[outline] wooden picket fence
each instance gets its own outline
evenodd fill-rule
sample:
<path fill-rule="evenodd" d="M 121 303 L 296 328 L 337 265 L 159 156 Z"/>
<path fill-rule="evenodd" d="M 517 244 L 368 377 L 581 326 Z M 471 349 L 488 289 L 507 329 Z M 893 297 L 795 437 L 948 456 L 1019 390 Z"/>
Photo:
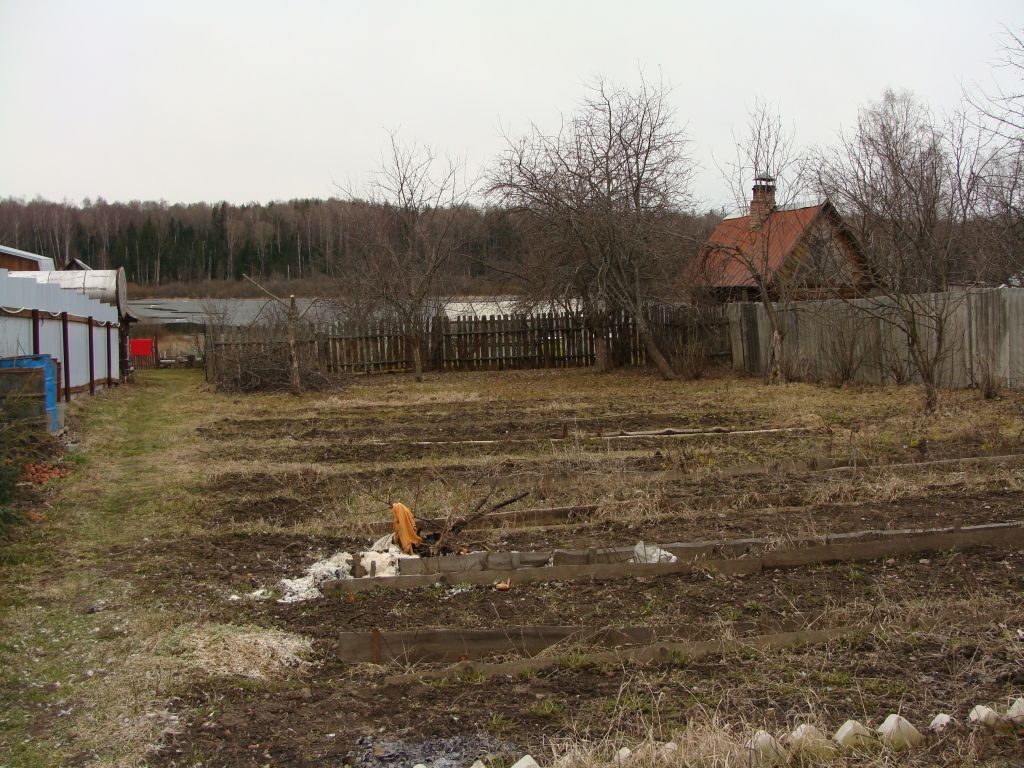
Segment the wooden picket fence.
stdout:
<path fill-rule="evenodd" d="M 423 369 L 430 371 L 470 371 L 581 367 L 595 364 L 595 338 L 580 316 L 568 313 L 547 313 L 523 317 L 507 316 L 436 318 L 428 323 L 422 342 Z M 302 366 L 326 373 L 369 373 L 410 371 L 414 368 L 410 336 L 399 323 L 381 320 L 368 322 L 303 325 L 297 338 Z M 649 309 L 646 316 L 659 347 L 670 359 L 681 350 L 698 345 L 709 358 L 729 358 L 728 322 L 721 307 L 681 308 L 656 306 Z M 285 328 L 252 327 L 248 328 L 209 328 L 206 333 L 207 378 L 215 381 L 218 363 L 236 365 L 248 356 L 280 355 L 282 360 L 287 359 L 287 338 Z M 616 366 L 646 366 L 649 360 L 632 318 L 621 314 L 611 317 L 606 328 L 610 361 Z"/>

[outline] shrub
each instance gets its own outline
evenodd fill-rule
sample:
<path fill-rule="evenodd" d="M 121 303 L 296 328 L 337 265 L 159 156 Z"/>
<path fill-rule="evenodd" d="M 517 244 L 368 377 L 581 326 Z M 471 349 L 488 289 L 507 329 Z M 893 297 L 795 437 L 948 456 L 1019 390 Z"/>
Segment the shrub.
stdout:
<path fill-rule="evenodd" d="M 984 399 L 996 399 L 1000 396 L 1000 392 L 1003 381 L 996 370 L 990 357 L 983 356 L 979 361 L 978 387 Z"/>

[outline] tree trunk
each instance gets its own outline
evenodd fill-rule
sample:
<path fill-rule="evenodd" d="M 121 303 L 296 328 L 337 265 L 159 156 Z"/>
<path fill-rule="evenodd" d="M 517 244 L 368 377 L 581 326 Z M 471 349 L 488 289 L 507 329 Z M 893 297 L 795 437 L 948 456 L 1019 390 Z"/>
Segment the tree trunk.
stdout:
<path fill-rule="evenodd" d="M 658 347 L 646 319 L 642 315 L 638 315 L 634 317 L 636 324 L 638 333 L 647 353 L 649 358 L 654 364 L 662 378 L 666 380 L 671 380 L 675 378 L 675 374 L 667 360 Z"/>
<path fill-rule="evenodd" d="M 771 384 L 789 381 L 789 371 L 783 360 L 784 352 L 784 335 L 781 328 L 780 320 L 775 307 L 768 297 L 762 294 L 762 304 L 765 308 L 771 331 L 771 337 L 769 347 L 769 358 L 765 373 L 765 382 Z"/>
<path fill-rule="evenodd" d="M 783 341 L 781 333 L 777 329 L 772 329 L 768 364 L 765 375 L 767 383 L 777 383 L 788 380 L 782 364 L 783 346 Z"/>
<path fill-rule="evenodd" d="M 916 315 L 911 315 L 905 329 L 909 345 L 912 363 L 921 380 L 924 391 L 924 409 L 926 413 L 931 414 L 936 412 L 938 405 L 938 390 L 936 384 L 936 369 L 938 361 L 941 355 L 937 352 L 933 358 L 926 345 L 926 341 L 922 339 L 918 330 Z M 937 343 L 941 343 L 941 337 Z"/>
<path fill-rule="evenodd" d="M 584 326 L 592 334 L 594 342 L 594 370 L 599 373 L 605 373 L 611 370 L 612 364 L 608 340 L 607 328 L 604 319 L 600 313 L 593 311 L 587 311 L 585 307 L 583 315 Z"/>
<path fill-rule="evenodd" d="M 595 370 L 599 373 L 607 373 L 610 369 L 610 359 L 607 336 L 603 331 L 594 333 L 594 340 L 595 360 L 594 364 Z"/>
<path fill-rule="evenodd" d="M 413 334 L 411 340 L 414 369 L 415 382 L 424 382 L 421 339 L 418 334 Z"/>
<path fill-rule="evenodd" d="M 938 391 L 933 380 L 923 381 L 924 391 L 924 408 L 926 413 L 933 414 L 938 410 Z"/>

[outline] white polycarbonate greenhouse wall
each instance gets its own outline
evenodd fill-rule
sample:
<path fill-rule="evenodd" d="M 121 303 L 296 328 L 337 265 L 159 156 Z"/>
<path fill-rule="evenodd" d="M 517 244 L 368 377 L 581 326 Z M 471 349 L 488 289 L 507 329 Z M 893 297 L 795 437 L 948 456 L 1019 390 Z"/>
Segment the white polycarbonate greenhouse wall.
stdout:
<path fill-rule="evenodd" d="M 80 393 L 92 392 L 118 381 L 121 375 L 119 355 L 121 331 L 117 308 L 61 286 L 12 277 L 7 270 L 0 269 L 0 358 L 47 353 L 62 365 L 59 380 L 62 398 L 66 400 Z"/>

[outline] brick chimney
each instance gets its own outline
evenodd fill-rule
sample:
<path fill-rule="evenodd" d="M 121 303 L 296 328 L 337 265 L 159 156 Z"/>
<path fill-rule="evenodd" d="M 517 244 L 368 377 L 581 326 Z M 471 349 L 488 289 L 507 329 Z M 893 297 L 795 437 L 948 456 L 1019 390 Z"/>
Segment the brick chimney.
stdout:
<path fill-rule="evenodd" d="M 762 175 L 755 177 L 750 206 L 751 229 L 759 229 L 775 206 L 775 178 L 768 176 Z"/>

